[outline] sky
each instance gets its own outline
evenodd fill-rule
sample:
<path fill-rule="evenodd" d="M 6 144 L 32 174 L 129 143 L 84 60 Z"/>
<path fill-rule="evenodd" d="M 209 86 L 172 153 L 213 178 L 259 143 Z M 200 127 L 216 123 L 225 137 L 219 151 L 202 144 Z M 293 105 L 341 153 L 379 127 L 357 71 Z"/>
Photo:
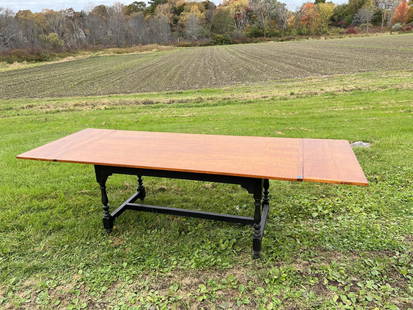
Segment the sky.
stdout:
<path fill-rule="evenodd" d="M 88 10 L 99 4 L 111 5 L 116 2 L 128 4 L 135 0 L 124 1 L 126 0 L 61 0 L 0 0 L 0 8 L 7 8 L 16 11 L 23 9 L 28 9 L 37 12 L 41 10 L 46 8 L 50 9 L 57 10 L 68 8 L 72 8 L 76 10 Z M 309 0 L 282 0 L 280 1 L 286 3 L 289 9 L 294 10 L 298 8 L 301 4 Z M 340 3 L 344 2 L 347 0 L 336 0 L 333 2 Z M 218 4 L 221 0 L 212 0 Z"/>

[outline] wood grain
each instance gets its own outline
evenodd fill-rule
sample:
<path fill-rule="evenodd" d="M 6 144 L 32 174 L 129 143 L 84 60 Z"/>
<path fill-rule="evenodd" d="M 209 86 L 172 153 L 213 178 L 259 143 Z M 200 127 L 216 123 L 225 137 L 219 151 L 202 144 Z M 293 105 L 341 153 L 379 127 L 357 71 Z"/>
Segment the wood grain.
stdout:
<path fill-rule="evenodd" d="M 348 141 L 344 140 L 309 139 L 303 139 L 303 171 L 304 181 L 344 184 L 363 185 L 367 185 L 368 182 Z"/>
<path fill-rule="evenodd" d="M 296 181 L 303 181 L 363 185 L 367 185 L 367 181 L 348 142 L 343 140 L 327 140 L 305 139 L 258 137 L 169 133 L 96 129 L 86 129 L 17 156 L 17 158 L 39 160 L 102 165 L 213 174 Z"/>

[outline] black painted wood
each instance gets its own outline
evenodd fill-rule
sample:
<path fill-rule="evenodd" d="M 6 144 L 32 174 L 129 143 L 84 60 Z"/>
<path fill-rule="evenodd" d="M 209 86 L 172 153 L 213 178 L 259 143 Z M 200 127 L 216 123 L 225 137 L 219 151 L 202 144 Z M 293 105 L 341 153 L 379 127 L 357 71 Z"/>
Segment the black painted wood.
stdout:
<path fill-rule="evenodd" d="M 176 208 L 157 206 L 140 204 L 128 203 L 125 206 L 125 208 L 130 210 L 150 212 L 156 213 L 167 214 L 178 216 L 192 217 L 196 218 L 200 218 L 212 220 L 222 221 L 249 225 L 253 224 L 254 220 L 252 217 L 236 216 L 231 215 L 214 213 L 210 212 L 190 210 Z"/>
<path fill-rule="evenodd" d="M 103 220 L 104 227 L 109 234 L 112 231 L 114 220 L 127 210 L 156 213 L 199 218 L 243 224 L 252 225 L 254 229 L 253 238 L 253 258 L 260 258 L 262 240 L 269 210 L 269 181 L 266 179 L 260 179 L 223 175 L 218 175 L 195 173 L 173 171 L 118 167 L 95 165 L 95 169 L 96 179 L 100 186 L 104 213 Z M 166 207 L 133 203 L 139 199 L 143 201 L 146 195 L 146 190 L 143 184 L 142 176 L 163 177 L 167 178 L 192 180 L 234 184 L 238 184 L 254 196 L 254 217 L 248 217 L 208 212 Z M 109 212 L 109 200 L 107 196 L 106 185 L 107 178 L 113 174 L 119 174 L 136 175 L 138 179 L 137 191 L 112 213 Z"/>

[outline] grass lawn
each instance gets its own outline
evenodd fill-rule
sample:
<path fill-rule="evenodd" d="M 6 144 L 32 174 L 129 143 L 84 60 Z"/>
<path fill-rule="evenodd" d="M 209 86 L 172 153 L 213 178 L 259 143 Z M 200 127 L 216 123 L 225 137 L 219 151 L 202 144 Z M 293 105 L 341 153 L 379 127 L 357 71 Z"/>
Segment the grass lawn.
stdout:
<path fill-rule="evenodd" d="M 61 309 L 197 309 L 413 309 L 413 98 L 412 71 L 384 73 L 368 73 L 243 86 L 233 88 L 101 97 L 0 100 L 0 308 Z M 224 223 L 160 215 L 127 212 L 117 220 L 113 234 L 104 234 L 99 192 L 92 166 L 17 160 L 15 155 L 86 127 L 157 131 L 285 137 L 335 138 L 371 142 L 373 147 L 354 150 L 370 182 L 370 187 L 361 187 L 272 181 L 270 214 L 263 243 L 263 259 L 251 260 L 252 228 Z M 253 214 L 252 198 L 241 187 L 200 182 L 145 178 L 147 203 L 244 215 Z M 112 210 L 136 189 L 136 178 L 127 176 L 111 176 L 108 187 Z"/>

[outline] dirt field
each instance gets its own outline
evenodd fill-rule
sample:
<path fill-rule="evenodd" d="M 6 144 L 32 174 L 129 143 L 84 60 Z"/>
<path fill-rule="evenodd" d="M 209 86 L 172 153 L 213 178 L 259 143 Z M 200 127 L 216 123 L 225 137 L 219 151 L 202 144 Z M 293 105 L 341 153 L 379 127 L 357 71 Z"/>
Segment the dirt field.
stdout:
<path fill-rule="evenodd" d="M 43 65 L 29 68 L 0 72 L 0 98 L 77 96 L 100 95 L 206 88 L 273 80 L 384 70 L 413 69 L 413 34 L 389 35 L 375 37 L 328 40 L 318 40 L 224 46 L 185 48 L 151 53 L 124 55 L 100 56 L 66 62 Z"/>

